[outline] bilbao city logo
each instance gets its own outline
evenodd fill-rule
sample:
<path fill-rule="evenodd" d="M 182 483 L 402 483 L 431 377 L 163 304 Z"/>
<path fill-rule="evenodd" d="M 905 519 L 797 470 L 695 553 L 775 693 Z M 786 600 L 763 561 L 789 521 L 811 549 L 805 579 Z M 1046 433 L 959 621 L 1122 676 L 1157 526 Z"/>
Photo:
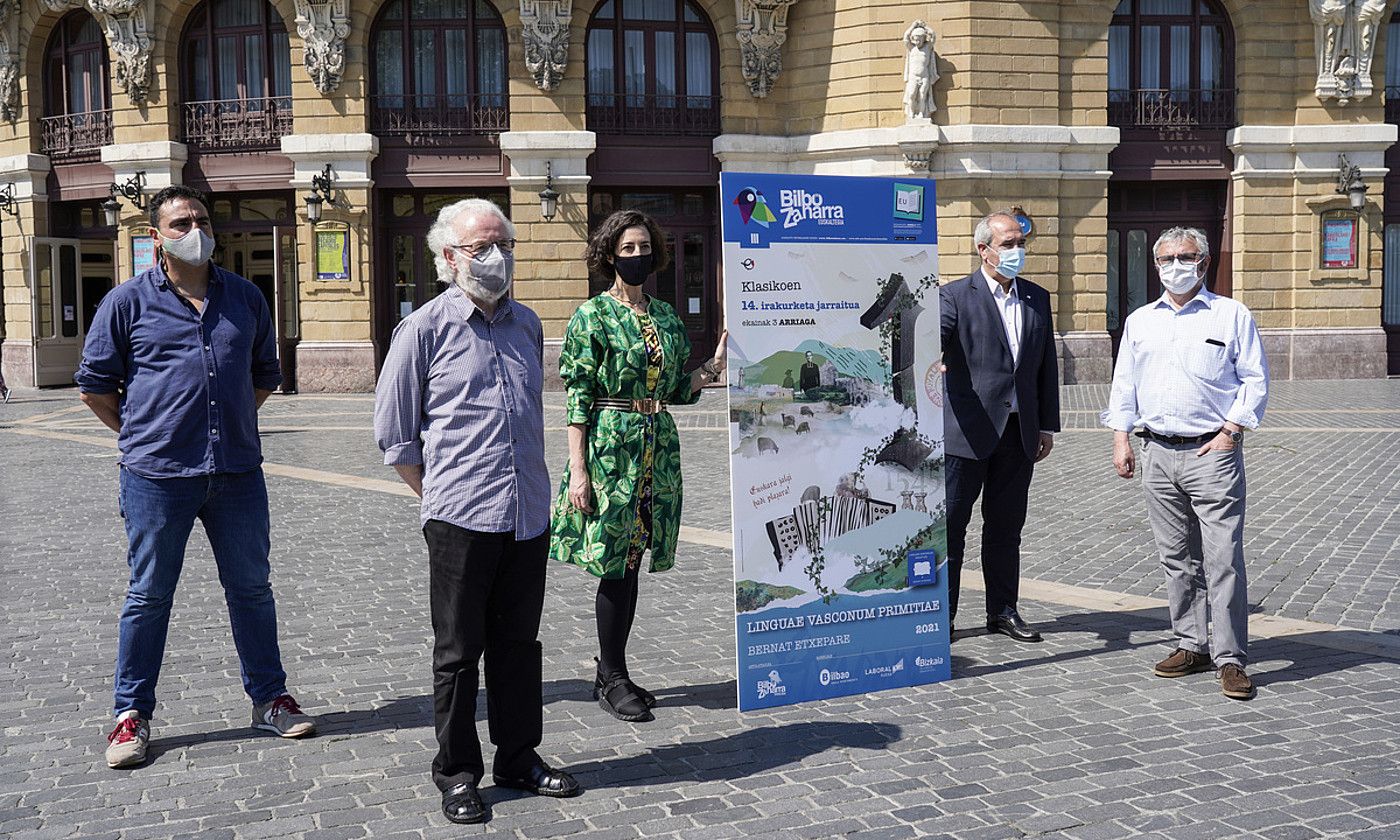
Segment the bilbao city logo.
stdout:
<path fill-rule="evenodd" d="M 822 686 L 828 686 L 834 682 L 838 683 L 851 680 L 851 673 L 847 671 L 831 670 L 824 667 L 819 674 L 819 681 Z"/>
<path fill-rule="evenodd" d="M 762 192 L 752 187 L 744 187 L 732 203 L 738 207 L 742 223 L 746 225 L 751 221 L 762 227 L 766 228 L 777 219 L 768 205 Z"/>
<path fill-rule="evenodd" d="M 784 697 L 787 692 L 787 687 L 783 682 L 778 672 L 774 669 L 769 671 L 767 680 L 757 680 L 757 687 L 758 699 L 763 699 L 769 696 Z"/>

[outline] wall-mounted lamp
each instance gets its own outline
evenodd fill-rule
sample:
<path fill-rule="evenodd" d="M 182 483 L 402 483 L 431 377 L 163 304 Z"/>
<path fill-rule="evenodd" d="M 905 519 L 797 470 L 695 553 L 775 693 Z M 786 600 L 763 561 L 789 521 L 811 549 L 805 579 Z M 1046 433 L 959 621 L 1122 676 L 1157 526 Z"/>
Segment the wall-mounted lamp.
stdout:
<path fill-rule="evenodd" d="M 1348 196 L 1351 209 L 1359 212 L 1364 208 L 1368 187 L 1362 179 L 1360 167 L 1350 164 L 1345 154 L 1341 154 L 1339 158 L 1339 172 L 1336 193 Z"/>
<path fill-rule="evenodd" d="M 14 216 L 18 216 L 18 201 L 15 196 L 14 192 L 16 186 L 14 182 L 11 182 L 0 188 L 0 210 Z"/>
<path fill-rule="evenodd" d="M 123 184 L 112 183 L 109 188 L 110 196 L 101 206 L 107 226 L 112 227 L 117 226 L 120 207 L 118 197 L 124 198 L 137 209 L 143 211 L 148 207 L 144 191 L 146 180 L 146 175 L 145 171 L 139 171 Z"/>
<path fill-rule="evenodd" d="M 541 215 L 544 221 L 551 221 L 557 215 L 558 203 L 560 193 L 552 188 L 552 161 L 546 161 L 546 186 L 538 195 L 540 202 Z"/>
<path fill-rule="evenodd" d="M 323 204 L 328 202 L 334 204 L 334 195 L 333 190 L 334 172 L 331 164 L 327 163 L 321 173 L 312 177 L 311 182 L 311 191 L 304 198 L 307 210 L 308 221 L 313 225 L 321 221 Z"/>

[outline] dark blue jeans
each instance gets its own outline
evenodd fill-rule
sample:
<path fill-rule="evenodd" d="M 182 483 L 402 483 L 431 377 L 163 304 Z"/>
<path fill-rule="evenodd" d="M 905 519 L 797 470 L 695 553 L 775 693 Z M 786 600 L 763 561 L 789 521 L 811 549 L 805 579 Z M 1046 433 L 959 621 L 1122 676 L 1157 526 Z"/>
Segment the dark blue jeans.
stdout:
<path fill-rule="evenodd" d="M 120 504 L 129 543 L 130 575 L 126 600 L 121 611 L 113 709 L 118 714 L 133 708 L 148 719 L 154 713 L 156 688 L 164 652 L 173 598 L 182 567 L 188 538 L 196 518 L 202 522 L 213 551 L 228 610 L 245 690 L 255 704 L 266 703 L 285 692 L 285 677 L 277 642 L 275 603 L 269 580 L 269 514 L 267 493 L 262 470 L 187 478 L 147 479 L 122 468 L 120 474 Z"/>

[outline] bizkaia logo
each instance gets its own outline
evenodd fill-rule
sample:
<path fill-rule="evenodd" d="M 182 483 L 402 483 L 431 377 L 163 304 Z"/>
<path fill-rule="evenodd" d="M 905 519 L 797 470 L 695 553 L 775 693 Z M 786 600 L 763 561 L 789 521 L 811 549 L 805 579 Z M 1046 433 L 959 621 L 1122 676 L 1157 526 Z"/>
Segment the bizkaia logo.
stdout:
<path fill-rule="evenodd" d="M 915 662 L 918 667 L 923 668 L 935 667 L 944 664 L 944 657 L 934 657 L 930 658 L 921 656 L 916 656 Z"/>
<path fill-rule="evenodd" d="M 787 686 L 783 683 L 779 673 L 775 670 L 771 670 L 768 674 L 768 680 L 758 680 L 757 685 L 758 699 L 763 699 L 769 696 L 784 697 L 787 692 Z"/>
<path fill-rule="evenodd" d="M 783 228 L 791 228 L 804 221 L 814 221 L 823 225 L 844 225 L 844 209 L 843 205 L 827 204 L 822 194 L 800 189 L 784 189 L 779 191 L 780 209 L 783 215 Z"/>
<path fill-rule="evenodd" d="M 834 682 L 838 683 L 851 680 L 851 676 L 850 672 L 823 668 L 819 674 L 819 681 L 822 686 L 828 686 Z"/>
<path fill-rule="evenodd" d="M 751 221 L 765 228 L 769 227 L 770 223 L 777 220 L 768 206 L 762 192 L 752 187 L 747 187 L 742 189 L 732 203 L 738 207 L 742 223 L 746 225 Z"/>
<path fill-rule="evenodd" d="M 869 676 L 891 676 L 903 670 L 905 666 L 905 660 L 902 658 L 892 665 L 874 667 L 865 669 L 864 675 Z"/>

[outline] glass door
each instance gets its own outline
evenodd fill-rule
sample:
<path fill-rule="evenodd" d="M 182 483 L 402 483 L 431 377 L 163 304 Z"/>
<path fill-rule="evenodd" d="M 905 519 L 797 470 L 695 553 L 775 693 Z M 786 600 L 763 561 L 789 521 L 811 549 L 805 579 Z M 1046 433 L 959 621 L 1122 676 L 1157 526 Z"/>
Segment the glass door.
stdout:
<path fill-rule="evenodd" d="M 300 339 L 298 265 L 295 227 L 287 226 L 273 227 L 272 237 L 273 247 L 273 318 L 277 333 L 279 358 L 282 375 L 281 393 L 295 393 L 297 389 L 296 374 L 296 347 Z"/>

